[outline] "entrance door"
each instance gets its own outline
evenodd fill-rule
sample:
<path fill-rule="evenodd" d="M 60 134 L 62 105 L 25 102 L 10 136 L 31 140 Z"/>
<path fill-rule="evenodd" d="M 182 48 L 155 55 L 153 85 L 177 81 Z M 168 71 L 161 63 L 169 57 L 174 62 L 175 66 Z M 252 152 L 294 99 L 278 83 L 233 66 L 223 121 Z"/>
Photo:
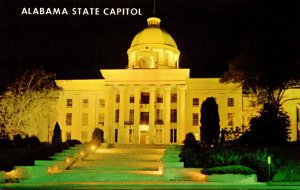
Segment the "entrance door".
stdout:
<path fill-rule="evenodd" d="M 146 144 L 147 135 L 147 131 L 140 131 L 140 144 Z"/>
<path fill-rule="evenodd" d="M 162 129 L 156 129 L 155 133 L 156 131 L 155 138 L 155 143 L 157 144 L 161 144 L 162 142 Z"/>

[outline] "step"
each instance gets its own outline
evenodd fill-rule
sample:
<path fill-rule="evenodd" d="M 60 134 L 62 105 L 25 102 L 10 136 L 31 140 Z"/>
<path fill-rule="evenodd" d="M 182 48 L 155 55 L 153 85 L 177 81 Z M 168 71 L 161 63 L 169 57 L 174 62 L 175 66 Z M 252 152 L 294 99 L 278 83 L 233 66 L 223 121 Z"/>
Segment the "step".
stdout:
<path fill-rule="evenodd" d="M 72 170 L 76 170 L 86 168 L 89 170 L 99 170 L 103 169 L 107 170 L 110 169 L 114 170 L 118 169 L 135 170 L 158 170 L 158 169 L 161 165 L 161 163 L 159 162 L 140 162 L 122 161 L 109 161 L 109 160 L 101 162 L 97 161 L 78 161 L 72 165 Z"/>

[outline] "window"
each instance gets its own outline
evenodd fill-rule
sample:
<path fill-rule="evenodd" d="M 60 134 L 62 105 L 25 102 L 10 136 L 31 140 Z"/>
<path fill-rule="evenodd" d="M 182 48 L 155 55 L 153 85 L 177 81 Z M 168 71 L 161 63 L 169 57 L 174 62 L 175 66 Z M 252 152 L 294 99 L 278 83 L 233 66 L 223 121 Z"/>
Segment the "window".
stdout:
<path fill-rule="evenodd" d="M 88 108 L 88 99 L 83 99 L 82 104 L 83 109 L 84 108 Z"/>
<path fill-rule="evenodd" d="M 130 103 L 134 103 L 134 97 L 132 96 L 130 96 Z"/>
<path fill-rule="evenodd" d="M 66 133 L 66 140 L 71 140 L 71 133 L 72 132 L 68 131 Z"/>
<path fill-rule="evenodd" d="M 118 141 L 118 129 L 115 129 L 115 134 L 114 138 L 116 139 L 114 139 L 116 144 Z"/>
<path fill-rule="evenodd" d="M 87 135 L 88 135 L 86 131 L 82 131 L 81 139 L 81 143 L 82 141 L 83 143 L 87 142 L 87 138 L 88 140 Z"/>
<path fill-rule="evenodd" d="M 104 125 L 104 113 L 99 113 L 98 116 L 98 124 L 103 125 Z"/>
<path fill-rule="evenodd" d="M 234 125 L 233 121 L 234 117 L 234 113 L 228 113 L 228 126 L 233 126 Z"/>
<path fill-rule="evenodd" d="M 156 110 L 156 120 L 160 121 L 164 120 L 162 119 L 163 117 L 163 110 L 157 109 Z"/>
<path fill-rule="evenodd" d="M 149 104 L 149 98 L 150 100 L 149 96 L 149 93 L 147 92 L 142 92 L 141 95 L 141 104 Z"/>
<path fill-rule="evenodd" d="M 163 96 L 161 95 L 157 95 L 156 100 L 157 103 L 163 103 Z"/>
<path fill-rule="evenodd" d="M 149 112 L 141 112 L 140 115 L 140 124 L 149 124 Z"/>
<path fill-rule="evenodd" d="M 177 101 L 177 94 L 176 93 L 172 93 L 171 96 L 171 103 L 176 103 Z"/>
<path fill-rule="evenodd" d="M 193 115 L 193 126 L 198 126 L 199 124 L 199 114 L 197 113 L 193 113 L 192 117 Z"/>
<path fill-rule="evenodd" d="M 169 59 L 169 54 L 167 52 L 165 55 L 165 64 L 168 65 L 169 60 L 168 57 Z"/>
<path fill-rule="evenodd" d="M 177 121 L 177 109 L 171 109 L 171 113 L 170 122 L 172 123 L 176 123 Z"/>
<path fill-rule="evenodd" d="M 193 98 L 193 106 L 199 106 L 199 98 Z"/>
<path fill-rule="evenodd" d="M 66 125 L 72 125 L 72 113 L 66 113 Z"/>
<path fill-rule="evenodd" d="M 128 111 L 130 111 L 129 114 L 129 122 L 133 124 L 134 122 L 134 110 L 132 109 L 130 110 Z"/>
<path fill-rule="evenodd" d="M 88 113 L 82 113 L 82 126 L 88 126 Z"/>
<path fill-rule="evenodd" d="M 71 108 L 72 106 L 72 99 L 67 99 L 67 108 Z"/>
<path fill-rule="evenodd" d="M 99 107 L 105 107 L 105 99 L 99 99 Z"/>
<path fill-rule="evenodd" d="M 119 121 L 119 109 L 115 110 L 115 122 L 118 123 Z"/>
<path fill-rule="evenodd" d="M 170 129 L 170 143 L 176 143 L 177 141 L 177 129 Z"/>
<path fill-rule="evenodd" d="M 116 103 L 119 103 L 120 101 L 120 94 L 117 94 L 116 97 Z"/>
<path fill-rule="evenodd" d="M 226 103 L 228 103 L 228 107 L 234 107 L 234 98 L 228 98 L 228 102 Z"/>

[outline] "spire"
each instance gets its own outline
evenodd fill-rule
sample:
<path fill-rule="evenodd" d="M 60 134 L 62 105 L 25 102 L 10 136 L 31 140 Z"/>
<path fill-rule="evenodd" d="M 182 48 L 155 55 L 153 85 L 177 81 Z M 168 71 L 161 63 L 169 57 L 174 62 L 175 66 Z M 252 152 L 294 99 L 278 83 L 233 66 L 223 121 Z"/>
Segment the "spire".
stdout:
<path fill-rule="evenodd" d="M 159 29 L 160 25 L 161 20 L 159 18 L 155 17 L 151 17 L 147 19 L 148 27 L 158 27 Z"/>

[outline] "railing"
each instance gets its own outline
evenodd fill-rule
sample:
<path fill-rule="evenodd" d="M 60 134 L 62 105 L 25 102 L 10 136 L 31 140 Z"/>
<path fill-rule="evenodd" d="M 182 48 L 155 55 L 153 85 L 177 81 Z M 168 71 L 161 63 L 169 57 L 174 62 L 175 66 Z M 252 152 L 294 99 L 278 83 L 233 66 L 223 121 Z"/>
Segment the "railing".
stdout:
<path fill-rule="evenodd" d="M 143 121 L 142 119 L 140 122 L 141 125 L 149 125 L 149 121 L 147 120 Z"/>
<path fill-rule="evenodd" d="M 163 125 L 164 124 L 163 120 L 157 120 L 156 119 L 155 124 L 159 125 Z"/>
<path fill-rule="evenodd" d="M 149 104 L 140 104 L 140 108 L 149 108 Z"/>
<path fill-rule="evenodd" d="M 124 121 L 124 125 L 133 125 L 135 123 L 132 121 Z"/>

